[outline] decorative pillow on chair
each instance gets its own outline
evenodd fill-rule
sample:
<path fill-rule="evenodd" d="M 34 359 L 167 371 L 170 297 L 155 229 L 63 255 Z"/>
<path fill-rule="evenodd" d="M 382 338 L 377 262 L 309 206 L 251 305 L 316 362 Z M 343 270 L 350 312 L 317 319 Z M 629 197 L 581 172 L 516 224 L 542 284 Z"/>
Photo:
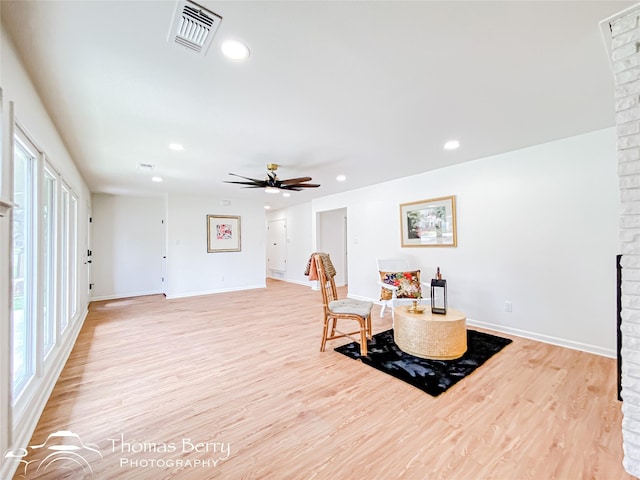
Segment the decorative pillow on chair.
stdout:
<path fill-rule="evenodd" d="M 380 279 L 383 283 L 398 287 L 396 294 L 396 298 L 421 298 L 420 270 L 415 271 L 399 272 L 386 272 L 380 271 Z M 388 300 L 392 299 L 392 291 L 381 287 L 381 300 Z"/>

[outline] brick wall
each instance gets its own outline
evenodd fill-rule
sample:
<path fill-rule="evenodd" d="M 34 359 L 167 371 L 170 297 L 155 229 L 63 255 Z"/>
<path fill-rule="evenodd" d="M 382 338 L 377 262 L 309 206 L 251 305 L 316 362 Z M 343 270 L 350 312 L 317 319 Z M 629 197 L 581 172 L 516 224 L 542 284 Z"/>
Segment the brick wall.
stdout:
<path fill-rule="evenodd" d="M 632 475 L 640 477 L 640 4 L 610 20 L 611 38 L 611 56 L 615 81 L 615 103 L 618 140 L 618 169 L 621 205 L 619 226 L 620 230 L 620 252 L 622 256 L 622 391 L 624 467 Z"/>

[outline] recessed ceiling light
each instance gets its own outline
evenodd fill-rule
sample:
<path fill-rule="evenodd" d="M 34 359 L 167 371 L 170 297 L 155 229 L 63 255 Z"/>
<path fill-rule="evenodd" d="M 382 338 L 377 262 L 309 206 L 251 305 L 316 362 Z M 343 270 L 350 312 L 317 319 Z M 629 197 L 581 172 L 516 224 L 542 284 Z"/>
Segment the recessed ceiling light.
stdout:
<path fill-rule="evenodd" d="M 271 207 L 269 205 L 265 205 L 264 208 L 265 210 L 269 210 Z"/>
<path fill-rule="evenodd" d="M 283 197 L 289 197 L 292 195 L 288 192 L 283 192 Z"/>
<path fill-rule="evenodd" d="M 250 52 L 248 47 L 244 44 L 238 41 L 234 40 L 228 40 L 223 42 L 221 46 L 222 53 L 229 59 L 235 61 L 241 61 L 246 60 L 249 56 Z"/>
<path fill-rule="evenodd" d="M 154 182 L 162 182 L 163 180 L 162 178 L 158 176 L 155 176 L 150 179 Z"/>
<path fill-rule="evenodd" d="M 168 145 L 170 149 L 176 151 L 181 151 L 184 149 L 183 145 L 176 143 L 172 143 Z"/>
<path fill-rule="evenodd" d="M 336 177 L 336 179 L 338 182 L 342 182 L 346 180 L 346 176 L 341 174 Z"/>
<path fill-rule="evenodd" d="M 449 150 L 454 150 L 460 147 L 460 142 L 456 140 L 449 140 L 451 141 L 447 141 L 444 145 L 444 149 Z"/>

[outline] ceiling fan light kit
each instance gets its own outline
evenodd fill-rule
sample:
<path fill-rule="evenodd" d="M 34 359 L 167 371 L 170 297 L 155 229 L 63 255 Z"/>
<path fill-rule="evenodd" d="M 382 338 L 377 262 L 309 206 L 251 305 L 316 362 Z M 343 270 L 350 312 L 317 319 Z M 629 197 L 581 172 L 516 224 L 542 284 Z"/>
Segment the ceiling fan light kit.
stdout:
<path fill-rule="evenodd" d="M 320 184 L 307 183 L 313 179 L 310 177 L 302 177 L 280 180 L 275 173 L 278 168 L 278 164 L 270 163 L 266 165 L 268 172 L 266 178 L 263 180 L 246 177 L 232 173 L 230 175 L 244 179 L 245 181 L 226 181 L 223 183 L 228 183 L 244 185 L 244 188 L 263 188 L 268 193 L 279 193 L 283 190 L 301 191 L 305 188 L 318 188 Z"/>

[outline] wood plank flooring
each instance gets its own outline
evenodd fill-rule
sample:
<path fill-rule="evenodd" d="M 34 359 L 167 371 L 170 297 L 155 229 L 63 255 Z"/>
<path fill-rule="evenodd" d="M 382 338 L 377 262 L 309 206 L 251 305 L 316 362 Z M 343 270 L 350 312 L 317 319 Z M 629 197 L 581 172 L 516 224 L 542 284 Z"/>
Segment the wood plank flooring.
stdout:
<path fill-rule="evenodd" d="M 30 444 L 43 444 L 54 431 L 71 431 L 100 451 L 82 450 L 96 479 L 154 480 L 165 479 L 388 479 L 447 480 L 587 479 L 632 480 L 622 467 L 621 404 L 616 398 L 616 360 L 519 338 L 465 379 L 437 398 L 331 350 L 349 339 L 331 342 L 326 352 L 319 353 L 322 313 L 320 292 L 298 285 L 269 279 L 267 289 L 168 300 L 160 295 L 93 303 L 77 343 L 45 409 Z M 38 479 L 82 478 L 74 461 L 57 453 L 58 462 L 45 461 L 41 448 L 27 457 L 30 469 L 41 466 Z M 390 313 L 382 320 L 374 307 L 374 334 L 391 327 Z"/>

